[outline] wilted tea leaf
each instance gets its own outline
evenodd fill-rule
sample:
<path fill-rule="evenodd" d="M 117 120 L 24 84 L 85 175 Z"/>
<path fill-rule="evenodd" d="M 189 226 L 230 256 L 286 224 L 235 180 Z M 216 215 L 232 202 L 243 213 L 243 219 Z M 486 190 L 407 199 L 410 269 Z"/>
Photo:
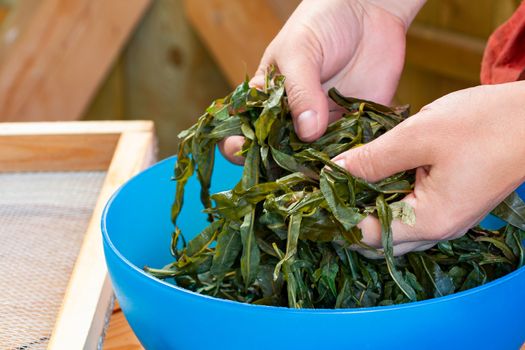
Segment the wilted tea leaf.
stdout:
<path fill-rule="evenodd" d="M 176 260 L 161 269 L 145 268 L 157 278 L 173 279 L 179 286 L 197 292 L 240 302 L 298 308 L 349 308 L 396 304 L 442 296 L 477 286 L 504 275 L 525 264 L 525 255 L 522 242 L 525 238 L 525 203 L 514 193 L 493 211 L 509 224 L 497 232 L 474 227 L 462 238 L 438 244 L 427 251 L 394 258 L 392 220 L 399 220 L 408 225 L 414 225 L 417 219 L 413 209 L 401 199 L 413 190 L 415 180 L 414 171 L 402 172 L 376 183 L 370 183 L 355 177 L 330 160 L 335 155 L 379 137 L 408 117 L 408 106 L 392 108 L 368 101 L 343 96 L 333 88 L 329 92 L 330 98 L 344 110 L 342 118 L 330 124 L 325 134 L 311 144 L 303 143 L 295 133 L 284 88 L 284 77 L 270 67 L 263 90 L 251 88 L 246 80 L 227 97 L 214 101 L 195 125 L 179 134 L 181 140 L 173 178 L 176 182 L 176 191 L 171 214 L 175 229 L 169 249 Z M 231 190 L 209 195 L 216 143 L 231 135 L 243 135 L 246 140 L 239 154 L 246 158 L 241 181 Z M 211 224 L 187 243 L 176 224 L 182 207 L 185 183 L 196 172 L 201 185 L 201 199 Z M 385 259 L 370 260 L 352 250 L 355 246 L 373 250 L 361 243 L 362 235 L 357 225 L 368 215 L 376 215 L 381 223 L 383 248 L 374 252 Z"/>

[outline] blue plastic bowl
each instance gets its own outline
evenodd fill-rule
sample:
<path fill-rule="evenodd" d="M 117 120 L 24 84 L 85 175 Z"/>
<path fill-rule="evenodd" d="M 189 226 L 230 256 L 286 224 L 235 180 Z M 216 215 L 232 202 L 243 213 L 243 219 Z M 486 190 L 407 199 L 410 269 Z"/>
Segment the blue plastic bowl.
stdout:
<path fill-rule="evenodd" d="M 445 297 L 395 306 L 354 309 L 322 310 L 297 310 L 285 308 L 249 305 L 200 295 L 154 278 L 143 272 L 144 265 L 159 267 L 173 260 L 168 251 L 172 226 L 169 219 L 175 185 L 171 180 L 175 159 L 170 158 L 146 170 L 129 181 L 110 200 L 103 214 L 102 225 L 104 247 L 109 273 L 123 312 L 145 349 L 226 349 L 230 350 L 283 349 L 483 349 L 518 349 L 525 340 L 525 267 L 504 277 L 480 287 Z M 193 179 L 188 183 L 180 225 L 188 239 L 206 226 L 205 214 L 198 214 L 202 208 L 199 201 L 199 184 Z M 237 182 L 241 174 L 241 168 L 230 164 L 218 155 L 212 191 L 229 189 Z M 525 195 L 525 186 L 521 186 L 520 192 Z"/>

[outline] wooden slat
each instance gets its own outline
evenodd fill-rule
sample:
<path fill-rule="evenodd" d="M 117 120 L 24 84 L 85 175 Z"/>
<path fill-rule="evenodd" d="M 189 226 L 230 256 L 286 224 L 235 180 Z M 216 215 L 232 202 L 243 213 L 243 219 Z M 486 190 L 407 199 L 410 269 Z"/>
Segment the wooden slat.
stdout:
<path fill-rule="evenodd" d="M 14 14 L 13 18 L 20 18 L 20 21 L 6 21 L 0 43 L 0 121 L 27 120 L 73 120 L 79 118 L 114 60 L 131 31 L 151 0 L 44 0 L 40 1 L 28 0 L 20 0 L 21 4 L 15 7 L 12 11 L 25 11 L 24 15 L 18 16 Z M 33 9 L 21 5 L 31 3 Z"/>
<path fill-rule="evenodd" d="M 7 15 L 8 13 L 8 9 L 5 7 L 1 5 L 0 6 L 0 24 L 1 24 Z"/>
<path fill-rule="evenodd" d="M 35 123 L 0 123 L 0 172 L 23 171 L 70 171 L 107 170 L 113 157 L 117 143 L 122 132 L 154 132 L 152 121 L 135 121 L 123 122 L 105 121 L 103 122 L 57 122 Z"/>
<path fill-rule="evenodd" d="M 407 35 L 407 46 L 406 59 L 407 63 L 416 65 L 439 74 L 456 79 L 475 82 L 479 82 L 479 74 L 482 56 L 484 51 L 485 41 L 481 39 L 421 25 L 417 24 L 413 24 L 410 28 Z"/>
<path fill-rule="evenodd" d="M 178 142 L 177 134 L 191 126 L 214 99 L 228 94 L 232 89 L 195 32 L 190 27 L 186 18 L 182 1 L 178 0 L 156 0 L 141 21 L 141 24 L 127 46 L 122 62 L 122 73 L 125 84 L 124 107 L 126 117 L 131 119 L 147 117 L 153 119 L 158 127 L 157 134 L 159 141 L 160 157 L 165 157 L 176 153 Z"/>
<path fill-rule="evenodd" d="M 291 12 L 295 7 L 291 5 L 280 6 L 273 0 L 269 2 L 264 0 L 252 1 L 236 0 L 232 1 L 222 0 L 185 0 L 186 10 L 192 24 L 203 39 L 232 84 L 238 84 L 247 73 L 252 75 L 264 50 L 268 44 L 287 18 L 286 12 Z M 419 24 L 415 24 L 408 30 L 406 59 L 409 64 L 416 65 L 450 78 L 468 81 L 478 81 L 480 64 L 485 44 L 483 39 L 456 33 Z"/>
<path fill-rule="evenodd" d="M 142 120 L 134 121 L 102 121 L 58 122 L 20 122 L 0 123 L 0 136 L 19 135 L 32 135 L 36 136 L 49 135 L 67 135 L 90 134 L 100 135 L 101 134 L 120 134 L 126 132 L 134 132 L 153 131 L 154 127 L 152 121 Z"/>
<path fill-rule="evenodd" d="M 144 349 L 132 331 L 124 315 L 117 302 L 116 302 L 103 344 L 103 350 L 141 350 Z"/>
<path fill-rule="evenodd" d="M 255 71 L 265 48 L 282 27 L 282 16 L 275 13 L 265 0 L 184 0 L 185 10 L 191 23 L 212 53 L 224 73 L 232 85 L 236 85 L 243 81 L 247 74 L 252 75 Z"/>
<path fill-rule="evenodd" d="M 0 172 L 29 171 L 97 171 L 107 170 L 112 158 L 120 134 L 78 134 L 76 135 L 48 135 L 0 136 Z"/>
<path fill-rule="evenodd" d="M 49 344 L 49 349 L 96 349 L 105 323 L 104 316 L 108 310 L 111 294 L 111 289 L 102 251 L 102 238 L 100 232 L 100 220 L 103 209 L 107 201 L 113 193 L 121 184 L 146 166 L 152 163 L 155 157 L 155 140 L 151 130 L 127 132 L 122 133 L 119 139 L 118 144 L 90 222 L 67 289 L 65 295 L 64 302 L 58 316 Z"/>

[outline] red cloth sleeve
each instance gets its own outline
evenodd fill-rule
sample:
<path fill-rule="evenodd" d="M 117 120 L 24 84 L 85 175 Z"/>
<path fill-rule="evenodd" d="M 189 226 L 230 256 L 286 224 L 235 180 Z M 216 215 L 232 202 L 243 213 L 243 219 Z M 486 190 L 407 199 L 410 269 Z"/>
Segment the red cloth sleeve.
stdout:
<path fill-rule="evenodd" d="M 482 61 L 480 79 L 482 84 L 495 84 L 520 80 L 525 80 L 525 0 L 520 5 L 509 20 L 499 27 L 490 37 L 487 44 Z"/>

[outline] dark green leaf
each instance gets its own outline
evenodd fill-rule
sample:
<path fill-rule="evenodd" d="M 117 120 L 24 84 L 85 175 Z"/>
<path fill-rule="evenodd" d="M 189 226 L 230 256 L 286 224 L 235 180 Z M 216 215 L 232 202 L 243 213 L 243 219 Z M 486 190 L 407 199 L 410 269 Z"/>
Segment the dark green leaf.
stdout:
<path fill-rule="evenodd" d="M 241 272 L 243 277 L 245 288 L 248 288 L 254 281 L 257 275 L 257 272 L 260 260 L 260 252 L 255 237 L 254 229 L 255 209 L 244 217 L 244 220 L 240 228 L 240 234 L 242 242 L 242 254 L 240 262 Z"/>
<path fill-rule="evenodd" d="M 522 230 L 525 230 L 525 203 L 519 196 L 516 192 L 514 192 L 510 195 L 492 211 L 492 215 L 493 214 L 512 225 Z"/>

